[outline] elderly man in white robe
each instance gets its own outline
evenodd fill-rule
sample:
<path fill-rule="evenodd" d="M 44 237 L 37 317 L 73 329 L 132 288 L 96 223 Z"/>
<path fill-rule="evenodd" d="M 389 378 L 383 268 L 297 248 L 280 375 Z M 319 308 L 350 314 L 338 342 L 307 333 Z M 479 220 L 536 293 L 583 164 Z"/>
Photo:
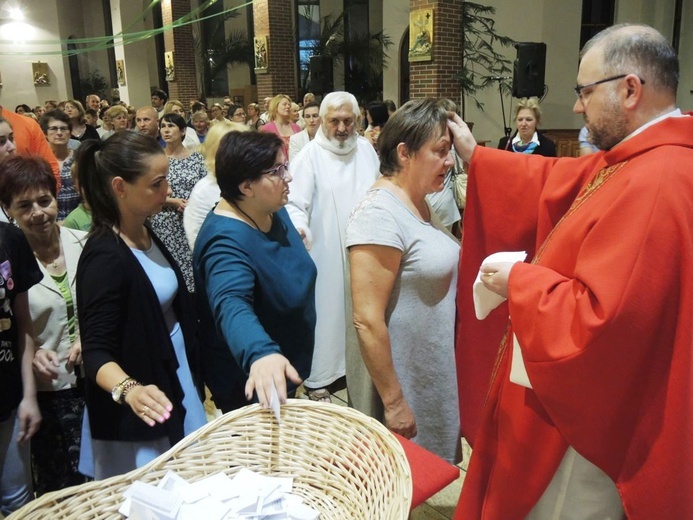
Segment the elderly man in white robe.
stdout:
<path fill-rule="evenodd" d="M 330 401 L 328 386 L 345 375 L 345 350 L 358 350 L 358 343 L 352 325 L 349 292 L 346 288 L 348 268 L 346 264 L 345 235 L 346 224 L 352 210 L 379 176 L 379 161 L 372 145 L 357 133 L 360 111 L 356 97 L 346 92 L 333 92 L 325 96 L 320 107 L 321 125 L 312 141 L 305 146 L 291 162 L 292 183 L 287 208 L 292 221 L 299 232 L 317 267 L 316 296 L 317 321 L 311 375 L 303 382 L 310 399 L 321 401 Z"/>

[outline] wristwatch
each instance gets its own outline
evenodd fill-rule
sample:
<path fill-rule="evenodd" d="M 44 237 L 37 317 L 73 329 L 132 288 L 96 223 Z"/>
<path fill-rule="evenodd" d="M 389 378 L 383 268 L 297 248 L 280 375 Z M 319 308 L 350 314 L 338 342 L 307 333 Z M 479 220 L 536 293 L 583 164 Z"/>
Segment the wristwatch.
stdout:
<path fill-rule="evenodd" d="M 123 404 L 125 397 L 130 390 L 136 386 L 141 386 L 141 383 L 130 377 L 128 377 L 119 383 L 112 389 L 111 394 L 114 401 L 119 404 Z"/>

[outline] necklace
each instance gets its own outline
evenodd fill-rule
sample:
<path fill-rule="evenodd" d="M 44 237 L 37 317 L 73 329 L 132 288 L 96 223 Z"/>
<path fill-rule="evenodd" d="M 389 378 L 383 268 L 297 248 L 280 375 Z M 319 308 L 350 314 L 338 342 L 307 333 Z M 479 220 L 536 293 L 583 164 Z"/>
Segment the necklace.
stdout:
<path fill-rule="evenodd" d="M 47 268 L 57 269 L 59 266 L 60 252 L 59 252 L 57 257 L 51 262 L 45 261 L 39 257 L 35 254 L 36 258 L 40 260 L 44 265 Z"/>
<path fill-rule="evenodd" d="M 253 218 L 251 217 L 245 212 L 234 202 L 233 201 L 233 206 L 248 219 L 252 222 L 256 229 L 261 231 L 260 228 Z"/>

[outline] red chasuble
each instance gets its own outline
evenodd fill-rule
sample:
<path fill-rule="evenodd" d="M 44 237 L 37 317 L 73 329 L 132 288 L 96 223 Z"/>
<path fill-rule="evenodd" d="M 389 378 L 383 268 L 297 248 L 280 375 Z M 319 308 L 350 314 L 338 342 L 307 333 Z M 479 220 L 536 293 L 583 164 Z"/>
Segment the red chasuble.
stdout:
<path fill-rule="evenodd" d="M 472 433 L 474 449 L 455 519 L 523 519 L 548 486 L 568 446 L 604 471 L 617 485 L 628 519 L 666 519 L 693 518 L 693 231 L 693 117 L 668 118 L 606 152 L 581 158 L 548 159 L 477 147 L 471 162 L 458 296 L 458 375 L 462 426 Z M 527 250 L 533 263 L 516 264 L 510 274 L 508 303 L 496 309 L 486 321 L 477 321 L 472 310 L 471 284 L 484 257 L 501 250 Z M 533 390 L 509 382 L 512 341 L 502 339 L 508 316 L 517 337 Z M 468 423 L 470 406 L 472 421 L 479 419 L 476 406 L 485 404 L 478 432 Z"/>

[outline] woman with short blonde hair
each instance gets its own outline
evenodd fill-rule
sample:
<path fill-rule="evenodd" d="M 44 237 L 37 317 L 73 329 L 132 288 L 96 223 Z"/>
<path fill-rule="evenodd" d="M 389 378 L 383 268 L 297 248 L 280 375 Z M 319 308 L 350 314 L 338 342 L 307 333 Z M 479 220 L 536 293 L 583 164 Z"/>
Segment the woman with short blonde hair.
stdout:
<path fill-rule="evenodd" d="M 498 148 L 518 153 L 522 153 L 540 155 L 551 157 L 556 157 L 557 153 L 555 143 L 537 131 L 541 118 L 541 110 L 539 104 L 539 99 L 535 97 L 523 98 L 518 100 L 515 110 L 515 120 L 517 128 L 514 137 L 503 137 L 499 143 Z"/>
<path fill-rule="evenodd" d="M 102 139 L 110 137 L 113 133 L 130 129 L 129 128 L 129 121 L 127 108 L 120 105 L 115 105 L 106 111 L 106 115 L 109 119 L 112 129 L 109 133 L 103 135 Z"/>

